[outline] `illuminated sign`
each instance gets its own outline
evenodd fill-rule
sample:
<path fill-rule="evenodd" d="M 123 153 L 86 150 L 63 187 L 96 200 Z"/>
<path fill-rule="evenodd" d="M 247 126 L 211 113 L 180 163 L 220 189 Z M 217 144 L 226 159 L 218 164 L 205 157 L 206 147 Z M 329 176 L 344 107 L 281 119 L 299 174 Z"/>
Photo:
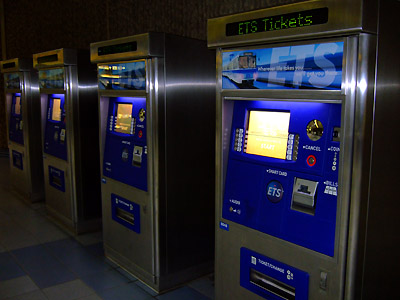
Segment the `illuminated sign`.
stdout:
<path fill-rule="evenodd" d="M 101 56 L 105 55 L 122 53 L 136 51 L 137 49 L 137 42 L 128 42 L 130 43 L 125 43 L 112 45 L 100 47 L 98 49 L 98 55 Z"/>
<path fill-rule="evenodd" d="M 321 8 L 303 11 L 280 15 L 270 16 L 257 19 L 246 20 L 238 22 L 230 23 L 226 24 L 226 36 L 232 36 L 249 34 L 254 33 L 274 31 L 286 29 L 307 27 L 315 25 L 324 24 L 328 22 L 328 8 Z"/>

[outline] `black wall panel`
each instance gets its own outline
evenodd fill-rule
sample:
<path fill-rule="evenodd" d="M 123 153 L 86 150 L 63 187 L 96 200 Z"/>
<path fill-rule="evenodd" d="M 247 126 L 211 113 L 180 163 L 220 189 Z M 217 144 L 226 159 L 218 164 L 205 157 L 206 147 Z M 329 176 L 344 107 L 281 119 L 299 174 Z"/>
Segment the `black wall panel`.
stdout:
<path fill-rule="evenodd" d="M 18 57 L 31 57 L 33 53 L 37 53 L 58 48 L 89 48 L 89 44 L 93 42 L 153 31 L 165 32 L 205 40 L 207 39 L 207 19 L 247 11 L 303 1 L 305 0 L 208 0 L 42 0 L 38 1 L 26 0 L 4 0 L 6 46 L 7 50 L 7 59 Z M 4 92 L 0 93 L 0 147 L 6 147 Z M 4 85 L 0 81 L 2 90 Z"/>

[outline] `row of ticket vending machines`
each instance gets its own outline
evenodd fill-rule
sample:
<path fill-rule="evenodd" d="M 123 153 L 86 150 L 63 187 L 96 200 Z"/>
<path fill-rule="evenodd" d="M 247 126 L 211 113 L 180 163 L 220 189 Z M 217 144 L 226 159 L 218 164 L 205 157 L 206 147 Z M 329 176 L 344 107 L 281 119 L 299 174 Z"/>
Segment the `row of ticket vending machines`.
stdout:
<path fill-rule="evenodd" d="M 395 24 L 400 1 L 332 0 L 314 0 L 208 20 L 208 46 L 202 41 L 161 33 L 149 33 L 90 44 L 90 53 L 66 48 L 33 55 L 33 59 L 11 59 L 0 63 L 4 75 L 11 173 L 11 185 L 31 203 L 45 198 L 48 216 L 75 234 L 103 228 L 105 255 L 159 293 L 215 270 L 215 299 L 393 299 L 400 260 L 394 245 L 399 242 L 398 157 L 399 138 L 398 129 L 400 62 L 398 53 L 400 27 Z"/>

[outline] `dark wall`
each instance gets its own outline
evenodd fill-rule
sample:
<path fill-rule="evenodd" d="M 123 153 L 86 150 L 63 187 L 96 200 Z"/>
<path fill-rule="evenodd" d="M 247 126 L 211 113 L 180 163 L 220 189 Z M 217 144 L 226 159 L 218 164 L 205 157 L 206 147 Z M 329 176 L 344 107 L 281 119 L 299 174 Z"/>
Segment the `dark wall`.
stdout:
<path fill-rule="evenodd" d="M 7 54 L 7 59 L 18 57 L 31 57 L 33 53 L 37 53 L 58 48 L 88 48 L 90 43 L 104 40 L 153 31 L 165 32 L 205 40 L 207 39 L 206 25 L 209 18 L 274 6 L 304 1 L 305 0 L 207 0 L 42 0 L 38 1 L 26 0 L 4 0 L 5 31 Z M 6 147 L 5 133 L 4 92 L 0 96 L 0 147 Z"/>

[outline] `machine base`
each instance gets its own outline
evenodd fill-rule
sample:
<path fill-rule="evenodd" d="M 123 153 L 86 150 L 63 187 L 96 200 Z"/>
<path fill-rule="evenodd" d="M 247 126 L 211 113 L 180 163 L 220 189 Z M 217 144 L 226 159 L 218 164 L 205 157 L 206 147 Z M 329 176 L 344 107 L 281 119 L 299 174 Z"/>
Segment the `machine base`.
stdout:
<path fill-rule="evenodd" d="M 200 277 L 213 273 L 214 269 L 214 263 L 210 262 L 188 268 L 181 271 L 162 276 L 154 276 L 148 272 L 134 264 L 126 258 L 118 253 L 104 243 L 105 256 L 112 261 L 140 280 L 157 293 L 162 294 L 183 284 Z"/>

